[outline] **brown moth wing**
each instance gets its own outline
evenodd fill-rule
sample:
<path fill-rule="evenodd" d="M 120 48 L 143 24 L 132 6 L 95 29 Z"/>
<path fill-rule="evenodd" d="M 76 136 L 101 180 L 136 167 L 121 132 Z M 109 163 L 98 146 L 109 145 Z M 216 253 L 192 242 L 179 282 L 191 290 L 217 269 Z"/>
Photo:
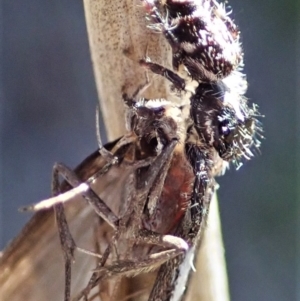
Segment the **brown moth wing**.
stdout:
<path fill-rule="evenodd" d="M 16 239 L 12 243 L 4 252 L 0 264 L 0 268 L 2 272 L 0 278 L 0 293 L 4 300 L 63 300 L 64 278 L 63 268 L 64 264 L 54 216 L 52 209 L 47 211 L 36 213 Z M 70 227 L 77 243 L 88 249 L 93 249 L 92 233 L 94 217 L 91 209 L 82 201 L 65 207 L 70 223 Z M 86 275 L 93 266 L 93 258 L 88 257 L 83 254 L 76 254 L 76 265 L 74 265 L 74 274 Z M 73 286 L 78 285 L 77 280 L 73 278 Z M 76 272 L 77 266 L 80 272 Z M 80 221 L 83 217 L 85 222 Z"/>
<path fill-rule="evenodd" d="M 31 219 L 19 234 L 3 252 L 0 258 L 0 293 L 2 300 L 12 300 L 16 301 L 25 299 L 33 301 L 38 300 L 63 300 L 64 282 L 65 275 L 63 271 L 64 263 L 53 210 L 52 209 L 35 213 Z M 92 209 L 80 196 L 65 205 L 66 213 L 71 232 L 77 245 L 88 250 L 95 250 L 95 234 L 94 236 L 95 223 L 98 219 Z M 102 177 L 98 179 L 93 187 L 97 191 L 101 191 L 101 196 L 116 210 L 118 202 L 120 198 L 118 194 L 121 190 L 116 187 L 116 182 L 121 188 L 127 176 L 125 172 L 114 166 Z M 76 252 L 72 275 L 72 292 L 76 293 L 83 289 L 90 277 L 91 271 L 95 267 L 96 259 L 90 256 Z M 75 170 L 79 177 L 84 181 L 103 167 L 106 162 L 97 151 L 80 164 Z M 113 148 L 116 142 L 113 142 L 106 146 L 109 149 Z M 64 184 L 66 190 L 71 188 Z M 112 195 L 112 185 L 114 192 Z"/>

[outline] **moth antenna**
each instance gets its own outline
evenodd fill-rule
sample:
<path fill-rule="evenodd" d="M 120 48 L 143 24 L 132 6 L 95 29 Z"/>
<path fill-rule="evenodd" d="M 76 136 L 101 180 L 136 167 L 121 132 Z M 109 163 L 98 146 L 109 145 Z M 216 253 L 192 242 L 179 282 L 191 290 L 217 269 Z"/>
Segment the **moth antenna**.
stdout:
<path fill-rule="evenodd" d="M 99 149 L 102 149 L 103 147 L 100 131 L 100 109 L 99 105 L 96 105 L 96 113 L 95 117 L 96 123 L 96 132 L 97 142 Z"/>
<path fill-rule="evenodd" d="M 151 83 L 151 80 L 150 82 L 148 74 L 147 69 L 145 73 L 146 81 L 146 82 L 138 87 L 136 91 L 134 93 L 132 97 L 133 99 L 137 99 L 142 97 L 140 96 L 150 87 Z"/>
<path fill-rule="evenodd" d="M 136 99 L 142 98 L 141 97 L 141 95 L 148 89 L 151 84 L 151 80 L 150 82 L 148 75 L 148 72 L 146 71 L 145 73 L 146 81 L 145 83 L 140 85 L 135 91 L 131 97 L 128 96 L 127 93 L 123 93 L 122 96 L 124 103 L 127 107 L 127 108 L 131 108 L 135 107 L 137 102 Z"/>
<path fill-rule="evenodd" d="M 96 122 L 96 131 L 97 143 L 99 148 L 99 152 L 107 162 L 114 164 L 118 162 L 118 157 L 115 156 L 109 151 L 105 148 L 104 148 L 101 137 L 100 128 L 100 108 L 98 104 L 96 107 L 96 114 L 95 118 Z"/>
<path fill-rule="evenodd" d="M 78 247 L 77 246 L 77 250 L 81 252 L 82 253 L 95 257 L 102 259 L 102 255 L 92 251 L 88 250 Z"/>
<path fill-rule="evenodd" d="M 86 183 L 81 183 L 80 185 L 66 192 L 60 194 L 56 196 L 43 200 L 38 203 L 27 206 L 26 206 L 19 208 L 19 211 L 23 212 L 30 211 L 37 211 L 46 209 L 53 208 L 53 206 L 59 204 L 63 204 L 67 202 L 72 200 L 75 196 L 81 195 L 89 189 L 89 185 Z"/>

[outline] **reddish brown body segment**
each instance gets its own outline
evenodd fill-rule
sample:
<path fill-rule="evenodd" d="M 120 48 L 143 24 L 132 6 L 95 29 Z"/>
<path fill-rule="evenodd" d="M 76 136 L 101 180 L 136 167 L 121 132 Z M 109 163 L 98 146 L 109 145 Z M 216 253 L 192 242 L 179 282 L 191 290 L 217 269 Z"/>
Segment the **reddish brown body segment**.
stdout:
<path fill-rule="evenodd" d="M 182 149 L 182 145 L 178 145 L 173 155 L 173 156 L 164 185 L 162 194 L 152 215 L 148 220 L 145 226 L 150 230 L 163 234 L 173 233 L 180 220 L 184 215 L 188 206 L 191 194 L 192 194 L 195 177 L 192 167 L 186 158 L 184 150 Z"/>

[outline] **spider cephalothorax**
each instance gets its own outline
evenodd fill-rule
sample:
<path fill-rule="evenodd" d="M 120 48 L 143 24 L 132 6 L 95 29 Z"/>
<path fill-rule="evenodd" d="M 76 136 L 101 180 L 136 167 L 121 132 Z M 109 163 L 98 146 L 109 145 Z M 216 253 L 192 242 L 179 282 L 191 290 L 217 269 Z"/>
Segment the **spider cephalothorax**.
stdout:
<path fill-rule="evenodd" d="M 255 105 L 249 108 L 245 99 L 239 95 L 236 95 L 221 81 L 213 84 L 200 83 L 191 98 L 191 109 L 190 113 L 196 129 L 198 133 L 204 141 L 215 148 L 221 158 L 227 161 L 231 161 L 237 164 L 240 158 L 244 157 L 248 159 L 252 157 L 251 147 L 258 148 L 260 144 L 256 137 L 259 133 L 261 129 L 260 124 L 256 118 L 259 114 Z"/>

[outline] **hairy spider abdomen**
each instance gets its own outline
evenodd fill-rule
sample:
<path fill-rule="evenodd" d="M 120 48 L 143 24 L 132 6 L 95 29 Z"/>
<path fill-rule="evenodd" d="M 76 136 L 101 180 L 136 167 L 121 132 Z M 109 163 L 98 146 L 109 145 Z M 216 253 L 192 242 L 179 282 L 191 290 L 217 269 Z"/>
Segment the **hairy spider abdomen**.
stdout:
<path fill-rule="evenodd" d="M 191 77 L 199 81 L 216 81 L 225 77 L 235 70 L 242 64 L 243 54 L 240 44 L 239 37 L 239 31 L 237 27 L 226 11 L 224 5 L 218 3 L 210 0 L 186 1 L 171 0 L 163 1 L 150 1 L 145 0 L 144 3 L 149 16 L 153 23 L 149 27 L 161 32 L 165 35 L 172 48 L 173 54 L 173 67 L 178 70 L 180 63 L 185 66 Z"/>

